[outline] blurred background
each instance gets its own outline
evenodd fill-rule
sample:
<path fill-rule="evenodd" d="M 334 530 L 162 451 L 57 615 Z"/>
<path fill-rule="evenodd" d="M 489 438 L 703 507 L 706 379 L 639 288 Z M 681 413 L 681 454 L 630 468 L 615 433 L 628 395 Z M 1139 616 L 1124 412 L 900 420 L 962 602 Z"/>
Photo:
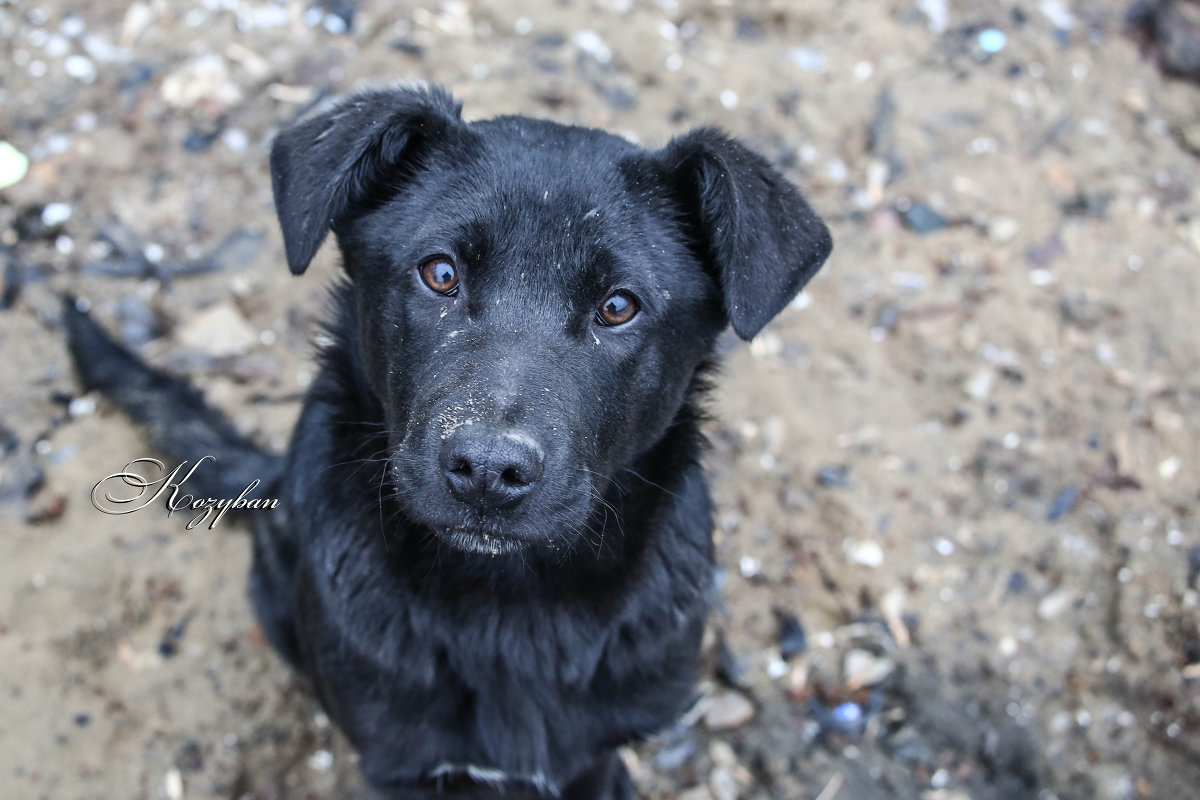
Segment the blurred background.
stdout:
<path fill-rule="evenodd" d="M 331 95 L 399 80 L 440 81 L 463 99 L 468 119 L 515 112 L 610 129 L 653 147 L 694 125 L 714 123 L 752 144 L 802 186 L 835 231 L 835 255 L 803 294 L 753 343 L 724 340 L 724 375 L 713 399 L 709 466 L 716 498 L 720 596 L 706 644 L 704 699 L 674 730 L 624 753 L 643 797 L 686 800 L 919 798 L 925 800 L 1193 798 L 1200 783 L 1199 429 L 1200 401 L 1200 89 L 1200 3 L 1139 2 L 1104 1 L 540 0 L 524 3 L 219 0 L 47 2 L 0 2 L 0 260 L 0 795 L 6 798 L 339 798 L 364 796 L 350 752 L 303 686 L 266 647 L 243 594 L 250 544 L 237 525 L 189 532 L 162 515 L 102 516 L 87 501 L 93 483 L 147 452 L 138 430 L 97 397 L 80 394 L 63 347 L 55 291 L 86 296 L 102 323 L 154 364 L 191 378 L 247 432 L 282 448 L 313 370 L 311 355 L 337 255 L 329 245 L 303 280 L 287 274 L 273 214 L 265 152 L 273 133 Z"/>

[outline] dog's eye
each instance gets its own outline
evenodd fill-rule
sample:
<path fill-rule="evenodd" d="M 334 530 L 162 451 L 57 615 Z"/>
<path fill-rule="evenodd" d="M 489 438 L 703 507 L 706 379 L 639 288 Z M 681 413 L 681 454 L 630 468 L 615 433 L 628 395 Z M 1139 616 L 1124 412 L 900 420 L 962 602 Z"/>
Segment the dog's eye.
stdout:
<path fill-rule="evenodd" d="M 457 292 L 459 285 L 459 279 L 457 271 L 452 262 L 446 256 L 435 256 L 422 263 L 419 269 L 420 276 L 425 285 L 437 293 L 450 296 Z"/>
<path fill-rule="evenodd" d="M 596 323 L 605 326 L 615 326 L 627 323 L 638 313 L 639 309 L 636 297 L 627 291 L 619 290 L 609 295 L 600 306 L 596 315 Z"/>

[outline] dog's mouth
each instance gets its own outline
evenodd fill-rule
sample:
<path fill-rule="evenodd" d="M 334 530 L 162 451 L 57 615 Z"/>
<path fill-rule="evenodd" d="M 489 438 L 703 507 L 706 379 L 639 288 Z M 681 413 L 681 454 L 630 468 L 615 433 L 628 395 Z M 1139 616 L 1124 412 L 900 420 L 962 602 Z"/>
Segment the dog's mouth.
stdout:
<path fill-rule="evenodd" d="M 456 550 L 480 555 L 499 556 L 520 551 L 532 545 L 532 542 L 509 535 L 498 534 L 493 531 L 476 528 L 455 527 L 437 530 L 438 536 Z"/>

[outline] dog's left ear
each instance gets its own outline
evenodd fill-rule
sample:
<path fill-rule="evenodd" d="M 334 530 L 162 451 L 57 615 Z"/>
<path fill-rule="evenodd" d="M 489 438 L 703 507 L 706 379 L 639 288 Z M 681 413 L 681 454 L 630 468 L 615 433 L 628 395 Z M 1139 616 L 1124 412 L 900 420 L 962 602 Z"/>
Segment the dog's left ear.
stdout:
<path fill-rule="evenodd" d="M 793 185 L 760 156 L 713 128 L 701 128 L 675 139 L 657 154 L 677 197 L 684 203 L 693 236 L 721 284 L 728 320 L 739 337 L 750 340 L 782 310 L 819 269 L 832 251 L 832 239 L 826 226 Z"/>
<path fill-rule="evenodd" d="M 304 272 L 329 231 L 381 192 L 394 190 L 400 182 L 397 177 L 410 173 L 427 145 L 447 139 L 453 130 L 466 130 L 460 116 L 460 104 L 438 87 L 408 87 L 359 93 L 340 102 L 330 110 L 282 130 L 275 139 L 269 156 L 273 191 L 290 271 L 297 275 Z"/>

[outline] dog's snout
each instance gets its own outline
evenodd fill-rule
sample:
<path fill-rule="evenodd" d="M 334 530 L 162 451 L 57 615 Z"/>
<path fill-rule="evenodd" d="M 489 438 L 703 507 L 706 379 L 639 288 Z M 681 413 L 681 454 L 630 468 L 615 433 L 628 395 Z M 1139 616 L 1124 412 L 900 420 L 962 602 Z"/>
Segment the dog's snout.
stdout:
<path fill-rule="evenodd" d="M 477 425 L 468 425 L 456 429 L 444 442 L 438 459 L 452 495 L 480 510 L 506 509 L 517 505 L 529 494 L 543 474 L 544 454 L 540 446 L 529 437 L 518 433 L 500 431 Z"/>

